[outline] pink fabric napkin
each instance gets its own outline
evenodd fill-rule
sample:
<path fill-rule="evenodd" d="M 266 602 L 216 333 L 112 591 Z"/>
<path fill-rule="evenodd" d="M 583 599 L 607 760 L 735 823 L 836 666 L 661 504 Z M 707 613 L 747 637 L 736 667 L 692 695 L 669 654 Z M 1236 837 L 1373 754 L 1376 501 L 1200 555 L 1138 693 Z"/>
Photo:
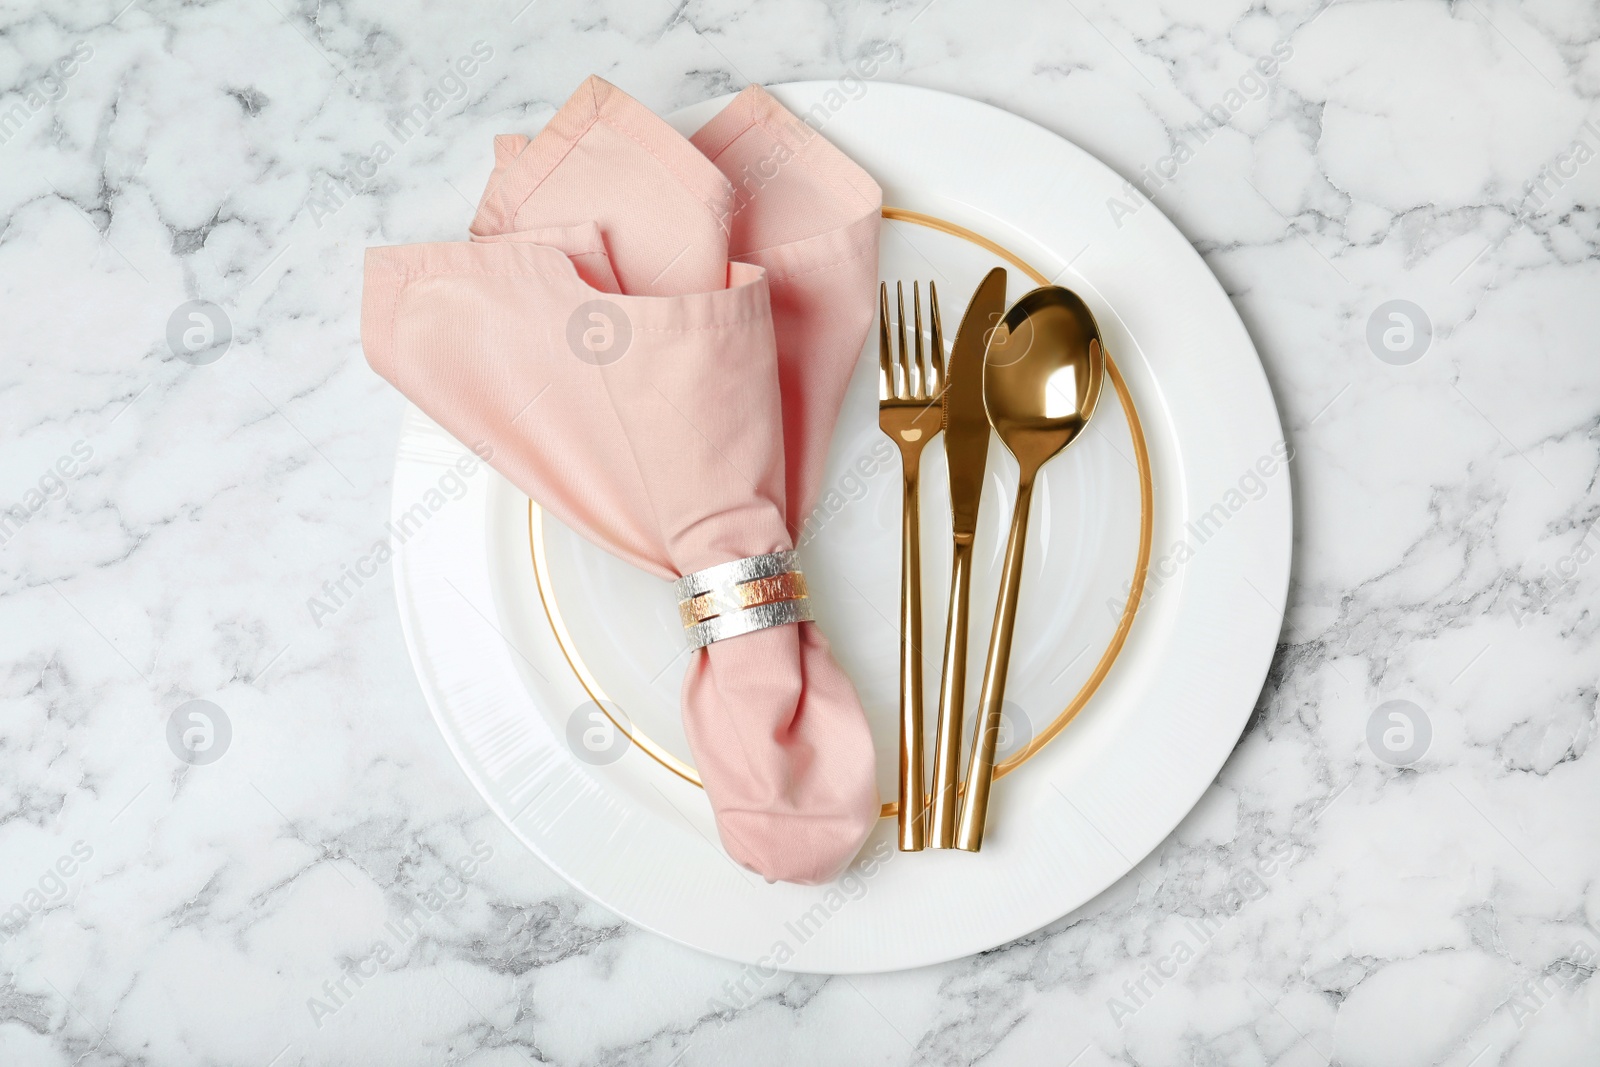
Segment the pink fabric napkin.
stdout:
<path fill-rule="evenodd" d="M 496 166 L 472 227 L 472 242 L 373 248 L 367 254 L 362 333 L 371 366 L 465 444 L 491 443 L 495 468 L 590 541 L 665 579 L 739 558 L 788 548 L 814 501 L 840 402 L 874 315 L 879 189 L 866 174 L 757 87 L 748 88 L 689 141 L 615 87 L 591 77 L 537 136 L 496 138 Z M 685 731 L 728 853 L 766 878 L 811 883 L 828 880 L 853 856 L 878 817 L 872 744 L 858 698 L 815 625 L 802 622 L 732 638 L 693 653 L 681 695 Z M 600 346 L 574 343 L 597 328 Z"/>

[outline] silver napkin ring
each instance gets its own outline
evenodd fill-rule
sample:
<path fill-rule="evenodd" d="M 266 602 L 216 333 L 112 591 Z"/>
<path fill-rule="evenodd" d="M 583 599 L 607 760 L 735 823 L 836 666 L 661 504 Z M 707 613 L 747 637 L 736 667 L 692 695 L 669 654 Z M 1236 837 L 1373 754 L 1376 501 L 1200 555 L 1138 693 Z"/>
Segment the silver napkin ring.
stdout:
<path fill-rule="evenodd" d="M 711 643 L 779 625 L 813 620 L 807 585 L 795 551 L 787 550 L 732 561 L 686 575 L 674 582 L 681 618 L 691 650 L 703 648 Z"/>

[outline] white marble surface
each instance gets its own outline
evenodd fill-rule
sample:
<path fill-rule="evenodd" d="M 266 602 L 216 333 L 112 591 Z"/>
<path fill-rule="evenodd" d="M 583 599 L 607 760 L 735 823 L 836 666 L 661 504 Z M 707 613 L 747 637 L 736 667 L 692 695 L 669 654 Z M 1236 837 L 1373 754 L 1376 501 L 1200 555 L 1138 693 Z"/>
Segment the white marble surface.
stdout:
<path fill-rule="evenodd" d="M 626 2 L 486 5 L 95 2 L 9 6 L 0 18 L 0 308 L 4 308 L 0 506 L 23 509 L 0 538 L 0 1064 L 711 1064 L 718 1063 L 1556 1065 L 1600 1060 L 1600 779 L 1594 770 L 1600 534 L 1600 288 L 1600 9 L 1582 0 L 1220 3 Z M 382 531 L 401 399 L 364 366 L 357 337 L 361 249 L 374 243 L 458 238 L 488 169 L 491 134 L 534 128 L 591 71 L 664 111 L 759 80 L 830 79 L 881 41 L 893 51 L 878 77 L 973 95 L 1043 123 L 1138 181 L 1182 142 L 1198 146 L 1152 194 L 1216 271 L 1257 341 L 1295 449 L 1296 574 L 1279 656 L 1249 731 L 1201 806 L 1136 872 L 1074 915 L 983 956 L 911 973 L 851 979 L 779 976 L 719 1013 L 741 971 L 627 926 L 569 888 L 516 845 L 466 784 L 426 713 L 401 641 L 387 573 L 362 584 L 333 617 L 313 621 L 306 604 Z M 191 367 L 168 347 L 168 317 L 190 299 L 223 307 L 234 338 L 220 361 Z M 215 702 L 232 726 L 222 759 L 189 768 L 168 749 L 168 718 L 194 698 Z M 1432 342 L 1409 366 L 1379 361 L 1366 340 L 1370 314 L 1393 298 L 1425 309 Z M 1387 700 L 1411 700 L 1432 727 L 1427 752 L 1403 769 L 1377 758 L 1367 722 Z M 325 176 L 366 165 L 380 139 L 393 149 L 357 194 L 328 202 Z M 432 88 L 443 91 L 427 128 L 401 142 L 387 125 Z M 493 54 L 459 83 L 440 79 L 479 42 Z M 1260 82 L 1247 72 L 1277 44 L 1288 56 Z M 1215 107 L 1227 127 L 1190 132 Z"/>

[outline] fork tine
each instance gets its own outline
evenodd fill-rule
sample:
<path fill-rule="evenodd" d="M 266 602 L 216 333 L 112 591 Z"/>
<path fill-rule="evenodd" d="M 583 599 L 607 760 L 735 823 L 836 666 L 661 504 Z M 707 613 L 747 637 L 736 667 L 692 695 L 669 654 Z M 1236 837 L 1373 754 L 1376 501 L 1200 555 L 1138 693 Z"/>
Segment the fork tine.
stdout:
<path fill-rule="evenodd" d="M 912 396 L 917 399 L 926 399 L 928 382 L 924 348 L 923 323 L 920 295 L 920 283 L 914 280 L 913 285 L 913 311 L 914 358 L 912 364 L 915 369 L 916 381 Z"/>
<path fill-rule="evenodd" d="M 930 279 L 930 302 L 931 348 L 933 383 L 933 391 L 930 398 L 939 397 L 945 386 L 945 354 L 940 316 L 935 283 Z"/>
<path fill-rule="evenodd" d="M 893 380 L 892 357 L 890 345 L 888 303 L 886 282 L 880 282 L 879 347 L 880 378 L 879 389 L 880 400 L 893 398 Z"/>
<path fill-rule="evenodd" d="M 910 383 L 910 371 L 907 359 L 907 338 L 905 309 L 903 297 L 903 284 L 897 280 L 897 303 L 898 319 L 897 323 L 898 339 L 895 368 L 895 397 L 902 399 L 909 398 L 911 394 Z"/>

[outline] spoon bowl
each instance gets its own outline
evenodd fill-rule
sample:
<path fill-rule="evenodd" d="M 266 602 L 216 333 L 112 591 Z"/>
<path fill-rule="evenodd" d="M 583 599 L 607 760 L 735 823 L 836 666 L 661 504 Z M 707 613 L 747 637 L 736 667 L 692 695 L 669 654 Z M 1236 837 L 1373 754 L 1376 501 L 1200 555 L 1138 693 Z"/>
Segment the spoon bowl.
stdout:
<path fill-rule="evenodd" d="M 985 355 L 982 396 L 990 423 L 1019 464 L 1019 482 L 980 697 L 980 707 L 955 843 L 958 849 L 978 852 L 983 839 L 1021 578 L 1031 496 L 1036 476 L 1044 463 L 1067 447 L 1084 429 L 1097 406 L 1105 374 L 1105 355 L 1093 314 L 1075 292 L 1048 285 L 1025 294 L 1006 314 L 991 336 Z"/>
<path fill-rule="evenodd" d="M 1074 291 L 1051 285 L 1030 291 L 1013 305 L 996 328 L 985 355 L 983 393 L 987 415 L 1001 440 L 1022 465 L 1037 467 L 1070 444 L 1084 428 L 1097 406 L 1104 380 L 1105 362 L 1099 331 L 1091 311 Z"/>

